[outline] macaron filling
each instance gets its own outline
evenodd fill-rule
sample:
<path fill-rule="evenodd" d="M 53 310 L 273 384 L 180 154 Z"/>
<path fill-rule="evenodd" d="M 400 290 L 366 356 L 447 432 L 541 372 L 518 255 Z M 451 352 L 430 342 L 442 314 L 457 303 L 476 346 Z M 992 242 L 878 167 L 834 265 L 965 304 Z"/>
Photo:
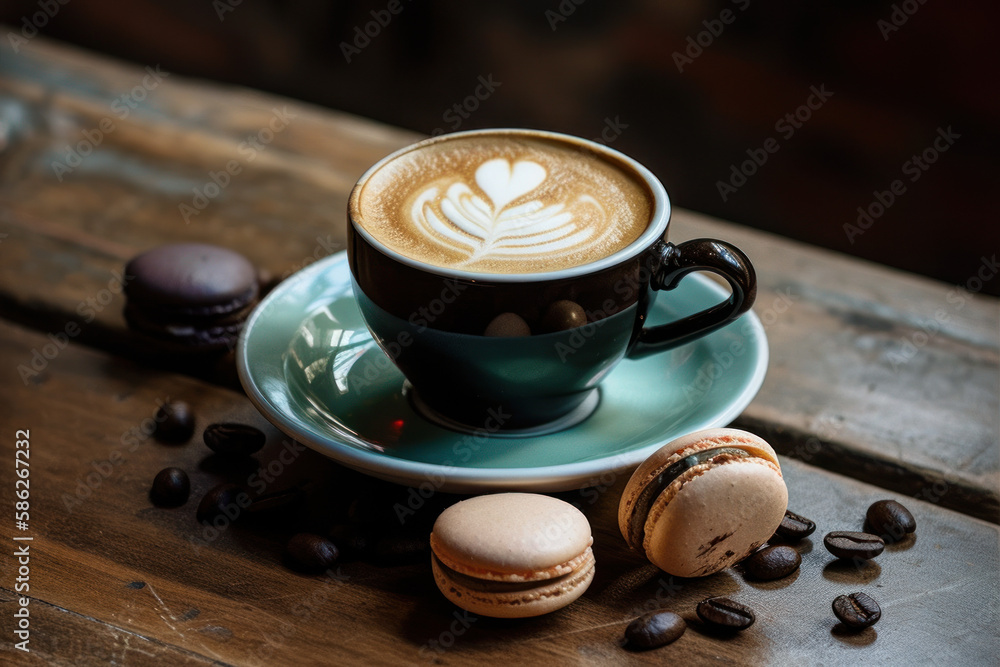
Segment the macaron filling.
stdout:
<path fill-rule="evenodd" d="M 496 567 L 478 566 L 462 562 L 454 558 L 449 558 L 446 545 L 442 545 L 433 532 L 430 537 L 430 542 L 432 551 L 442 565 L 453 571 L 478 579 L 505 582 L 530 582 L 556 578 L 576 571 L 589 560 L 593 558 L 590 546 L 594 542 L 591 538 L 585 551 L 577 556 L 565 562 L 556 564 L 549 567 L 516 571 L 500 569 Z"/>
<path fill-rule="evenodd" d="M 594 566 L 594 558 L 592 552 L 589 548 L 578 568 L 557 577 L 541 580 L 503 581 L 477 578 L 453 569 L 441 561 L 436 554 L 432 554 L 438 567 L 453 581 L 461 584 L 463 588 L 494 594 L 515 594 L 530 593 L 530 597 L 540 591 L 548 590 L 557 591 L 562 588 L 568 583 L 574 583 L 589 572 Z"/>
<path fill-rule="evenodd" d="M 722 457 L 731 459 L 752 457 L 751 453 L 741 449 L 730 447 L 719 447 L 699 451 L 684 457 L 668 466 L 646 485 L 636 499 L 629 521 L 628 530 L 628 543 L 635 548 L 641 549 L 645 538 L 645 527 L 650 510 L 658 497 L 676 480 L 689 470 L 695 467 Z"/>
<path fill-rule="evenodd" d="M 586 558 L 576 570 L 548 580 L 511 582 L 479 579 L 454 570 L 445 565 L 436 555 L 432 553 L 432 567 L 438 587 L 447 598 L 462 608 L 484 615 L 500 617 L 524 617 L 555 610 L 576 599 L 585 591 L 594 575 L 595 563 L 592 552 L 589 548 L 585 554 Z"/>

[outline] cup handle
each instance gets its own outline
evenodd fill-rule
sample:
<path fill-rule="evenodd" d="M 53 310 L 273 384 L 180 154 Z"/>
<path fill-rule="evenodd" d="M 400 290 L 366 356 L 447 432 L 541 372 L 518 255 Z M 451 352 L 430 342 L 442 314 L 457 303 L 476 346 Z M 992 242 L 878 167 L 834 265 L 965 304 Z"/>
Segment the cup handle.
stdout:
<path fill-rule="evenodd" d="M 649 286 L 655 290 L 673 290 L 683 277 L 694 271 L 709 271 L 724 277 L 732 290 L 728 300 L 677 321 L 653 327 L 642 327 L 626 354 L 629 358 L 636 358 L 680 346 L 709 333 L 729 323 L 750 309 L 756 298 L 756 274 L 751 262 L 743 252 L 729 243 L 712 239 L 695 239 L 676 245 L 661 241 Z M 646 311 L 643 307 L 637 326 L 642 326 L 646 318 Z"/>

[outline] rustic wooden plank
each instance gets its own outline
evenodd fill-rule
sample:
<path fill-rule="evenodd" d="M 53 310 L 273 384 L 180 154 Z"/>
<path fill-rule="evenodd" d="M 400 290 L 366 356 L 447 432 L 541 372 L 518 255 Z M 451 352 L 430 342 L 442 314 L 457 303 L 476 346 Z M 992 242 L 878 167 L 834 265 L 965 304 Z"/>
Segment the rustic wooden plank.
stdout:
<path fill-rule="evenodd" d="M 343 246 L 347 190 L 364 168 L 387 152 L 412 140 L 414 135 L 352 117 L 248 91 L 165 77 L 125 119 L 112 112 L 115 100 L 141 83 L 144 71 L 38 40 L 0 59 L 0 91 L 23 122 L 0 157 L 0 277 L 0 314 L 56 335 L 73 322 L 81 326 L 77 340 L 138 359 L 150 356 L 127 332 L 121 314 L 120 271 L 129 256 L 152 245 L 179 240 L 211 241 L 238 249 L 274 276 L 283 276 Z M 993 521 L 1000 519 L 1000 423 L 999 300 L 680 210 L 672 221 L 674 240 L 710 235 L 732 240 L 750 253 L 762 283 L 755 310 L 766 324 L 771 348 L 770 375 L 756 400 L 746 410 L 739 423 L 767 432 L 784 453 L 912 496 L 938 484 L 941 504 Z M 110 114 L 116 125 L 80 168 L 58 179 L 51 164 Z M 178 209 L 230 159 L 240 161 L 242 170 L 210 205 L 186 223 Z M 287 106 L 296 116 L 251 163 L 239 149 L 240 141 L 266 126 L 274 108 Z M 199 374 L 234 385 L 231 366 Z M 994 251 L 984 250 L 984 276 Z"/>
<path fill-rule="evenodd" d="M 197 148 L 194 160 L 229 155 L 233 146 L 267 126 L 276 112 L 288 105 L 295 120 L 264 143 L 269 148 L 279 149 L 274 159 L 280 161 L 284 156 L 312 154 L 316 164 L 334 171 L 353 184 L 354 176 L 371 164 L 371 150 L 387 152 L 414 139 L 415 133 L 383 126 L 352 115 L 265 94 L 251 89 L 191 80 L 166 72 L 155 62 L 144 67 L 113 61 L 103 56 L 40 38 L 15 50 L 4 40 L 0 69 L 6 82 L 19 81 L 18 91 L 23 98 L 41 104 L 47 118 L 30 112 L 28 130 L 49 123 L 67 144 L 77 128 L 58 126 L 67 115 L 79 115 L 78 120 L 110 118 L 117 129 L 105 134 L 109 139 L 120 130 L 140 142 L 142 130 L 133 127 L 171 121 L 154 136 L 144 139 L 172 157 L 184 150 Z M 293 166 L 308 174 L 310 165 L 297 156 Z M 268 149 L 257 156 L 261 159 L 267 158 Z M 183 146 L 171 145 L 175 140 L 184 142 Z M 86 124 L 77 129 L 91 129 Z"/>
<path fill-rule="evenodd" d="M 5 641 L 0 647 L 0 661 L 9 664 L 41 664 L 71 667 L 80 664 L 146 664 L 195 665 L 220 664 L 184 649 L 169 645 L 122 628 L 60 608 L 32 597 L 28 607 L 30 611 L 30 637 L 26 646 L 28 653 L 14 648 L 13 643 Z M 17 607 L 19 596 L 0 586 L 0 612 L 6 618 L 11 618 Z"/>
<path fill-rule="evenodd" d="M 2 459 L 13 460 L 13 429 L 30 428 L 31 500 L 31 580 L 32 610 L 49 605 L 71 620 L 55 628 L 42 613 L 33 637 L 55 660 L 74 665 L 138 649 L 179 663 L 212 660 L 227 664 L 482 664 L 487 661 L 623 664 L 659 664 L 668 659 L 697 664 L 731 660 L 743 664 L 841 664 L 921 662 L 931 648 L 948 664 L 987 664 L 996 654 L 999 624 L 995 601 L 1000 593 L 1000 528 L 930 503 L 909 499 L 787 459 L 782 460 L 793 509 L 817 521 L 818 533 L 801 545 L 803 564 L 798 574 L 780 582 L 748 583 L 734 570 L 699 580 L 671 579 L 628 551 L 616 527 L 616 506 L 626 476 L 610 476 L 603 486 L 560 495 L 585 510 L 594 528 L 598 578 L 578 602 L 544 618 L 510 621 L 470 617 L 457 612 L 435 589 L 427 562 L 396 566 L 344 561 L 330 575 L 306 576 L 286 570 L 279 557 L 283 542 L 293 531 L 336 521 L 346 502 L 374 486 L 378 493 L 404 493 L 402 487 L 368 481 L 308 451 L 276 473 L 273 488 L 310 478 L 319 490 L 301 510 L 279 521 L 234 524 L 195 549 L 190 538 L 205 537 L 193 515 L 198 496 L 218 480 L 247 478 L 247 470 L 225 472 L 198 441 L 176 447 L 141 438 L 143 424 L 165 396 L 188 399 L 197 411 L 198 427 L 222 419 L 246 420 L 266 428 L 270 443 L 257 457 L 262 465 L 277 460 L 283 437 L 265 424 L 242 395 L 183 376 L 147 369 L 71 342 L 37 383 L 10 381 L 14 363 L 45 342 L 45 336 L 0 321 L 0 363 L 9 380 L 0 384 L 0 405 L 5 406 Z M 821 546 L 822 532 L 858 528 L 870 501 L 893 496 L 908 504 L 919 522 L 915 538 L 894 547 L 862 569 L 836 564 Z M 691 623 L 688 632 L 672 646 L 642 654 L 627 652 L 618 644 L 626 625 L 636 615 L 658 607 L 677 611 Z M 738 637 L 720 638 L 699 629 L 693 610 L 699 600 L 718 593 L 737 598 L 757 609 L 758 623 Z M 837 594 L 866 589 L 882 604 L 884 618 L 875 628 L 855 636 L 838 631 L 829 604 Z M 193 499 L 177 510 L 153 508 L 146 497 L 149 481 L 165 465 L 180 465 L 192 474 Z M 11 483 L 0 487 L 0 503 L 9 508 L 14 496 Z M 429 505 L 416 511 L 428 522 L 434 517 Z M 3 595 L 9 599 L 12 582 L 5 578 Z"/>

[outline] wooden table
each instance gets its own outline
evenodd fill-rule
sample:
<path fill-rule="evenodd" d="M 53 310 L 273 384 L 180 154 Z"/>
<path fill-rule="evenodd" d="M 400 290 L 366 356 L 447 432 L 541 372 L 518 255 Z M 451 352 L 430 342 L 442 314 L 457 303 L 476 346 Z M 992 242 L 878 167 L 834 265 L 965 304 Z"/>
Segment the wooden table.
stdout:
<path fill-rule="evenodd" d="M 278 484 L 310 483 L 307 504 L 291 519 L 237 523 L 210 541 L 193 515 L 197 498 L 217 482 L 241 474 L 219 466 L 196 436 L 188 446 L 164 446 L 143 432 L 161 399 L 184 399 L 196 407 L 199 427 L 226 418 L 256 424 L 269 433 L 269 445 L 256 456 L 264 467 L 290 443 L 255 412 L 235 380 L 231 356 L 210 367 L 166 367 L 127 331 L 122 315 L 121 268 L 138 251 L 177 240 L 209 241 L 239 250 L 277 279 L 343 247 L 348 189 L 368 164 L 418 137 L 368 121 L 249 91 L 189 81 L 151 67 L 126 66 L 35 38 L 14 52 L 5 39 L 0 47 L 0 360 L 6 376 L 0 387 L 3 507 L 13 506 L 15 432 L 30 430 L 30 529 L 8 528 L 8 552 L 29 545 L 29 590 L 19 589 L 13 558 L 0 583 L 3 636 L 0 660 L 29 664 L 329 664 L 482 663 L 492 660 L 586 664 L 680 661 L 791 664 L 917 663 L 994 664 L 998 643 L 1000 479 L 997 300 L 975 293 L 975 275 L 962 290 L 679 210 L 672 221 L 672 239 L 714 236 L 731 240 L 749 253 L 762 283 L 755 310 L 766 326 L 771 352 L 769 375 L 757 397 L 734 424 L 766 436 L 782 453 L 792 509 L 815 519 L 820 530 L 802 546 L 803 563 L 798 575 L 766 584 L 747 583 L 735 569 L 701 580 L 673 580 L 627 551 L 614 522 L 623 480 L 562 496 L 580 502 L 594 526 L 598 576 L 583 598 L 561 612 L 521 622 L 463 616 L 436 591 L 426 560 L 404 565 L 345 560 L 325 576 L 298 575 L 282 565 L 281 550 L 292 531 L 339 522 L 353 498 L 405 497 L 406 489 L 368 480 L 309 451 L 297 452 Z M 866 568 L 837 565 L 821 545 L 823 531 L 858 528 L 868 503 L 886 496 L 904 501 L 918 518 L 917 538 L 895 545 Z M 624 627 L 636 614 L 662 606 L 690 619 L 690 630 L 671 647 L 633 654 L 619 646 Z M 731 595 L 758 609 L 757 625 L 736 638 L 715 637 L 696 624 L 695 603 L 714 593 Z M 864 589 L 881 602 L 885 618 L 858 635 L 842 632 L 829 609 L 835 595 Z M 192 500 L 180 510 L 155 509 L 146 498 L 151 478 L 167 465 L 179 465 L 192 473 Z M 240 173 L 200 209 L 195 196 L 230 159 L 240 161 Z M 13 631 L 21 596 L 30 599 L 30 654 L 15 650 Z M 260 134 L 277 115 L 287 121 L 279 132 Z M 252 152 L 240 147 L 250 136 L 268 140 Z M 981 249 L 986 274 L 995 249 Z M 428 505 L 420 521 L 434 520 Z"/>

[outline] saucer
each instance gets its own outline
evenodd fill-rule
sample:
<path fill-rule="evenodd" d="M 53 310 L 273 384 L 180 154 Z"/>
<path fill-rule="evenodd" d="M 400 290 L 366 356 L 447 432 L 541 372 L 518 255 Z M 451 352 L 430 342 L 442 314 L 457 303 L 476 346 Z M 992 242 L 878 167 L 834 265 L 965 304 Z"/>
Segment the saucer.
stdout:
<path fill-rule="evenodd" d="M 692 431 L 727 425 L 751 402 L 764 380 L 769 356 L 761 321 L 751 312 L 729 325 L 692 343 L 638 360 L 625 359 L 601 382 L 599 404 L 588 419 L 565 430 L 543 435 L 513 438 L 452 431 L 419 415 L 406 395 L 403 376 L 371 338 L 354 300 L 346 254 L 341 252 L 316 262 L 279 284 L 257 307 L 245 325 L 236 353 L 241 384 L 258 410 L 288 436 L 352 469 L 397 483 L 465 494 L 505 490 L 549 492 L 612 484 L 618 473 L 631 469 L 668 441 Z M 672 321 L 726 299 L 729 292 L 702 275 L 692 274 L 670 292 L 659 292 L 648 318 L 650 326 Z"/>

